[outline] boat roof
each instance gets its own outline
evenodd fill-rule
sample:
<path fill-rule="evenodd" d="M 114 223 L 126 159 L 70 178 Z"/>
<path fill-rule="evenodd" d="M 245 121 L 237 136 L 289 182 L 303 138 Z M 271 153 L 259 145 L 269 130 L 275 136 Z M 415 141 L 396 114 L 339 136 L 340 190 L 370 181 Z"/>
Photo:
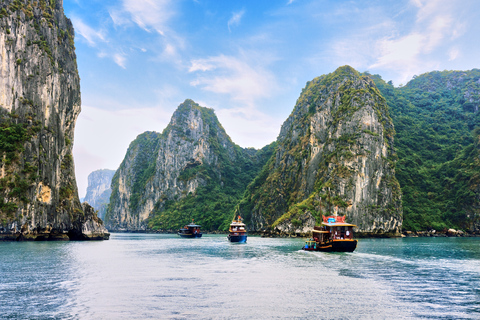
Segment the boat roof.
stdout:
<path fill-rule="evenodd" d="M 233 221 L 230 225 L 233 226 L 244 226 L 246 225 L 242 222 Z"/>
<path fill-rule="evenodd" d="M 200 225 L 194 224 L 191 224 L 187 225 L 187 227 L 200 227 Z"/>
<path fill-rule="evenodd" d="M 317 230 L 313 230 L 313 232 L 318 233 L 331 233 L 329 231 L 325 231 L 321 230 L 323 231 Z"/>
<path fill-rule="evenodd" d="M 356 225 L 342 222 L 335 222 L 333 223 L 322 223 L 322 225 L 327 226 L 332 226 L 330 227 L 339 226 L 349 226 L 356 227 Z"/>

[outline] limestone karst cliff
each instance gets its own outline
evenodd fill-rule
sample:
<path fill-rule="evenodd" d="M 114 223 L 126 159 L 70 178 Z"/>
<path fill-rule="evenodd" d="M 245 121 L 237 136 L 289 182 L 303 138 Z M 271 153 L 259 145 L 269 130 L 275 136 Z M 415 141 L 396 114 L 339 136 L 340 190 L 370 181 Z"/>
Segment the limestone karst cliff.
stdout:
<path fill-rule="evenodd" d="M 80 110 L 80 80 L 78 76 L 74 43 L 74 31 L 70 20 L 64 17 L 62 0 L 42 0 L 38 1 L 20 0 L 3 0 L 0 4 L 0 155 L 2 159 L 0 166 L 0 239 L 50 240 L 67 239 L 89 239 L 108 238 L 108 232 L 98 218 L 85 215 L 78 197 L 72 153 L 75 123 Z"/>
<path fill-rule="evenodd" d="M 83 201 L 88 203 L 98 212 L 98 216 L 100 219 L 104 219 L 107 207 L 110 199 L 111 191 L 111 183 L 115 170 L 101 169 L 103 170 L 97 170 L 89 174 L 88 179 L 88 185 L 85 197 Z"/>
<path fill-rule="evenodd" d="M 138 136 L 130 145 L 123 161 L 114 176 L 112 183 L 112 193 L 108 210 L 105 219 L 108 228 L 112 230 L 126 230 L 133 231 L 157 229 L 169 230 L 180 227 L 194 219 L 206 230 L 225 229 L 233 216 L 234 209 L 246 186 L 255 176 L 271 154 L 272 146 L 268 146 L 260 150 L 241 148 L 233 143 L 219 122 L 212 109 L 202 107 L 191 100 L 186 100 L 175 111 L 169 124 L 162 133 L 146 132 Z"/>
<path fill-rule="evenodd" d="M 395 155 L 393 147 L 394 128 L 389 115 L 386 102 L 370 79 L 361 75 L 350 67 L 346 66 L 337 69 L 334 73 L 316 78 L 308 83 L 302 92 L 293 111 L 282 127 L 277 142 L 277 149 L 262 171 L 248 188 L 237 210 L 246 220 L 251 230 L 268 230 L 272 227 L 288 233 L 307 233 L 321 220 L 321 216 L 335 214 L 347 216 L 347 221 L 357 225 L 357 231 L 365 235 L 395 236 L 401 232 L 402 218 L 401 191 L 395 176 Z"/>

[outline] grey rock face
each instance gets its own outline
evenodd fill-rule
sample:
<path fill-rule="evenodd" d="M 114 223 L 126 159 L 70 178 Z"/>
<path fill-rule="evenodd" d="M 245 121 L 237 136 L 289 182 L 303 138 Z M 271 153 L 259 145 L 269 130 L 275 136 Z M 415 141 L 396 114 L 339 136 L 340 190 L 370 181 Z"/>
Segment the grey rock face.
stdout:
<path fill-rule="evenodd" d="M 84 202 L 82 206 L 84 214 L 80 219 L 76 221 L 77 227 L 70 231 L 69 234 L 70 238 L 74 240 L 108 240 L 110 235 L 108 231 L 105 227 L 102 220 L 98 218 L 94 208 L 89 205 L 88 203 Z"/>
<path fill-rule="evenodd" d="M 295 109 L 283 125 L 277 141 L 278 147 L 268 166 L 255 185 L 251 186 L 239 208 L 239 212 L 247 217 L 251 230 L 266 230 L 272 226 L 285 232 L 304 233 L 312 229 L 315 223 L 320 223 L 322 215 L 347 215 L 347 221 L 357 225 L 357 232 L 369 235 L 400 235 L 402 220 L 401 191 L 394 172 L 395 156 L 393 148 L 394 129 L 384 100 L 371 80 L 361 76 L 351 67 L 341 67 L 331 74 L 317 78 L 307 84 L 296 104 Z"/>
<path fill-rule="evenodd" d="M 78 221 L 84 220 L 84 213 L 78 197 L 72 153 L 74 128 L 80 109 L 80 85 L 73 42 L 74 32 L 71 22 L 63 15 L 63 1 L 41 1 L 37 2 L 4 0 L 0 4 L 0 119 L 2 146 L 0 151 L 4 161 L 0 165 L 0 236 L 4 239 L 69 239 L 69 233 L 82 232 Z"/>
<path fill-rule="evenodd" d="M 92 172 L 88 177 L 88 185 L 86 195 L 83 202 L 87 202 L 94 208 L 98 211 L 98 216 L 100 219 L 104 219 L 107 207 L 110 199 L 111 191 L 111 184 L 113 176 L 114 176 L 115 170 L 102 169 Z"/>

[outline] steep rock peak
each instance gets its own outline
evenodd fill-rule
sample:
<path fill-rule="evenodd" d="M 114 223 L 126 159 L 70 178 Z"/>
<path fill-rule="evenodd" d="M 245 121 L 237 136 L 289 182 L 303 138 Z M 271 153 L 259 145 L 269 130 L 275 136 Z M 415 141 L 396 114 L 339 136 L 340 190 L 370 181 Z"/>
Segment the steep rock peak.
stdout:
<path fill-rule="evenodd" d="M 374 86 L 373 81 L 367 77 L 363 76 L 356 70 L 349 66 L 344 66 L 338 68 L 332 73 L 314 78 L 313 80 L 307 82 L 305 87 L 302 91 L 297 101 L 294 109 L 292 115 L 300 113 L 301 115 L 308 114 L 312 114 L 316 112 L 315 106 L 324 103 L 329 93 L 341 91 L 341 87 L 346 85 L 356 87 L 356 88 L 368 86 Z"/>
<path fill-rule="evenodd" d="M 222 134 L 231 144 L 231 140 L 218 120 L 213 109 L 200 106 L 200 105 L 190 99 L 186 99 L 182 104 L 180 104 L 174 113 L 169 124 L 162 134 L 163 135 L 167 135 L 174 131 L 177 133 L 193 139 L 197 139 L 199 134 L 209 130 L 210 134 L 215 135 L 218 133 Z"/>

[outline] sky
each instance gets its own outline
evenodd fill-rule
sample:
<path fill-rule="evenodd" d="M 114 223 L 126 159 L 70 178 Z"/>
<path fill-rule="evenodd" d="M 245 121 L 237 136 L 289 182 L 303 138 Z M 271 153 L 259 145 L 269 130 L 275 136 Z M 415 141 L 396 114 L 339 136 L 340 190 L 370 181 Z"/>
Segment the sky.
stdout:
<path fill-rule="evenodd" d="M 314 78 L 334 71 L 340 66 L 349 65 L 361 72 L 381 75 L 384 80 L 391 81 L 397 86 L 404 85 L 416 75 L 436 70 L 468 70 L 480 67 L 480 1 L 474 0 L 270 0 L 234 1 L 212 0 L 63 0 L 64 12 L 74 25 L 77 61 L 81 82 L 82 110 L 76 124 L 73 154 L 80 197 L 85 196 L 88 174 L 99 169 L 117 169 L 124 157 L 130 143 L 140 134 L 146 131 L 163 132 L 177 106 L 189 98 L 203 106 L 213 109 L 232 141 L 243 147 L 261 148 L 276 139 L 282 124 L 291 113 L 303 87 Z"/>

